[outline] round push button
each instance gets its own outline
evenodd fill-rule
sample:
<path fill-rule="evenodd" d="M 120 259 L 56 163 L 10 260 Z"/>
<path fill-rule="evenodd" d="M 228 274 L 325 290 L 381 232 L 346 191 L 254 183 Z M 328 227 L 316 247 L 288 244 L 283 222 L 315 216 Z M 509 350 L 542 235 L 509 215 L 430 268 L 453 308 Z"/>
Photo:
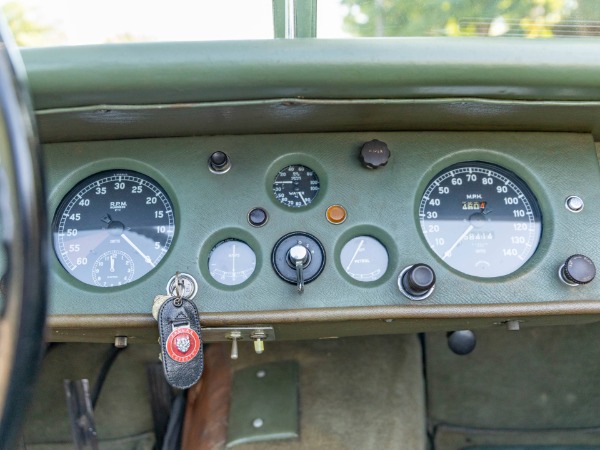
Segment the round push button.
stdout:
<path fill-rule="evenodd" d="M 329 222 L 333 224 L 340 224 L 345 221 L 347 217 L 347 213 L 344 207 L 340 205 L 333 205 L 329 206 L 326 212 L 326 217 Z"/>
<path fill-rule="evenodd" d="M 248 214 L 248 221 L 252 226 L 256 227 L 260 227 L 264 225 L 268 220 L 268 215 L 265 209 L 258 207 L 252 209 Z"/>

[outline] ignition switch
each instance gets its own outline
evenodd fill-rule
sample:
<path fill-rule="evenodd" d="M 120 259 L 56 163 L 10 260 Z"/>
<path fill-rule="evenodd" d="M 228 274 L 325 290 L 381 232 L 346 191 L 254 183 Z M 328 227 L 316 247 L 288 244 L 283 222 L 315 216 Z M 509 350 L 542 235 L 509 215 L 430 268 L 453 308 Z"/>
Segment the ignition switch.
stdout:
<path fill-rule="evenodd" d="M 304 291 L 304 285 L 309 283 L 318 277 L 322 271 L 325 264 L 325 252 L 321 243 L 313 236 L 307 233 L 301 232 L 293 232 L 282 237 L 275 245 L 272 255 L 272 264 L 275 271 L 280 278 L 289 283 L 295 284 L 300 294 Z"/>

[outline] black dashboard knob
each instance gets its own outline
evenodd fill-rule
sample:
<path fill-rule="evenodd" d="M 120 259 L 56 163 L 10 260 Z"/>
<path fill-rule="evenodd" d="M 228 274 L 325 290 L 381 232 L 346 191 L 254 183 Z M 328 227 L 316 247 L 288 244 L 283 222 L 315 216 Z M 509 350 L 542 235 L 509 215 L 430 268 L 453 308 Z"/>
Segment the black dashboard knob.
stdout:
<path fill-rule="evenodd" d="M 376 169 L 386 165 L 391 155 L 390 151 L 386 143 L 375 139 L 365 143 L 362 147 L 360 153 L 359 158 L 364 167 L 371 169 Z"/>
<path fill-rule="evenodd" d="M 469 330 L 460 330 L 458 331 L 454 331 L 447 334 L 448 345 L 452 352 L 458 355 L 466 355 L 470 353 L 475 349 L 476 343 L 476 337 L 473 331 Z"/>
<path fill-rule="evenodd" d="M 425 264 L 415 264 L 408 269 L 402 278 L 402 286 L 407 293 L 413 296 L 420 296 L 425 294 L 434 287 L 436 279 L 435 274 L 432 268 Z"/>
<path fill-rule="evenodd" d="M 592 260 L 585 255 L 578 254 L 568 257 L 561 269 L 561 275 L 563 279 L 567 284 L 578 285 L 586 284 L 592 281 L 596 274 L 596 269 Z"/>
<path fill-rule="evenodd" d="M 230 160 L 228 155 L 220 151 L 216 151 L 210 155 L 209 162 L 209 166 L 210 170 L 216 173 L 224 173 L 228 171 L 231 166 Z"/>

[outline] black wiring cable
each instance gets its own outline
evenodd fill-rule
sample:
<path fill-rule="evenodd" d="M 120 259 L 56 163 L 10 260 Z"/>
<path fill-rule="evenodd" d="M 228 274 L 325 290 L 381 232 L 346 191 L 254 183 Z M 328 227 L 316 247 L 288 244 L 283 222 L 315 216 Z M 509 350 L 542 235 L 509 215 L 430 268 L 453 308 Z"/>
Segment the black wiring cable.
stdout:
<path fill-rule="evenodd" d="M 174 398 L 172 405 L 168 424 L 163 441 L 162 450 L 180 450 L 182 437 L 181 435 L 185 414 L 187 394 L 187 389 L 186 391 L 182 391 Z"/>
<path fill-rule="evenodd" d="M 92 409 L 95 409 L 96 405 L 109 372 L 118 355 L 126 348 L 118 348 L 112 345 L 108 353 L 104 362 L 101 367 L 99 372 L 96 378 L 91 395 Z"/>

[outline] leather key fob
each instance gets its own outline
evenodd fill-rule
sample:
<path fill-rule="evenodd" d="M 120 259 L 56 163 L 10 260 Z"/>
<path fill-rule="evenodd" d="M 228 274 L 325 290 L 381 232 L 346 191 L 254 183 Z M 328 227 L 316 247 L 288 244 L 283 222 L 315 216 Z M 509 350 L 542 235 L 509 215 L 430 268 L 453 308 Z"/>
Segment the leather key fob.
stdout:
<path fill-rule="evenodd" d="M 186 389 L 192 386 L 200 379 L 203 369 L 203 353 L 199 314 L 195 304 L 184 298 L 171 297 L 164 302 L 159 310 L 157 318 L 159 329 L 163 368 L 166 379 L 171 386 L 180 389 Z"/>

